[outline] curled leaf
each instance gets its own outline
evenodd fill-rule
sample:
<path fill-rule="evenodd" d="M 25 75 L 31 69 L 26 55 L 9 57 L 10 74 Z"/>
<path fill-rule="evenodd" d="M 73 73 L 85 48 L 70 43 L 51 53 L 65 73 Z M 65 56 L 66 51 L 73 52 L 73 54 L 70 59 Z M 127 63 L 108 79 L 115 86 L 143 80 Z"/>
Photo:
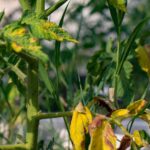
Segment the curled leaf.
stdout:
<path fill-rule="evenodd" d="M 115 118 L 113 119 L 118 118 L 125 118 L 129 116 L 129 110 L 127 109 L 117 109 L 119 110 L 115 110 L 111 115 L 111 118 Z"/>
<path fill-rule="evenodd" d="M 89 125 L 92 121 L 92 115 L 89 109 L 88 108 L 83 106 L 82 103 L 79 103 L 73 112 L 73 116 L 71 122 L 70 129 L 70 133 L 72 141 L 74 145 L 74 149 L 77 150 L 85 150 L 85 138 L 86 138 L 85 136 L 88 132 L 88 127 Z"/>
<path fill-rule="evenodd" d="M 64 41 L 68 41 L 76 43 L 78 43 L 78 41 L 71 37 L 68 32 L 61 28 L 56 24 L 53 22 L 47 21 L 43 19 L 42 19 L 35 14 L 33 13 L 34 14 L 27 15 L 23 18 L 22 23 L 28 25 L 30 28 L 33 35 L 38 38 L 43 39 L 52 40 L 56 40 L 61 42 Z"/>
<path fill-rule="evenodd" d="M 89 128 L 90 135 L 91 137 L 91 141 L 89 146 L 89 150 L 116 150 L 116 136 L 114 134 L 113 130 L 111 126 L 107 120 L 105 120 L 105 116 L 100 115 L 100 116 L 98 115 L 93 121 L 90 125 Z"/>
<path fill-rule="evenodd" d="M 130 114 L 136 114 L 140 112 L 145 106 L 147 103 L 145 100 L 141 99 L 141 100 L 136 101 L 132 103 L 129 105 L 128 105 L 127 109 L 129 110 Z"/>

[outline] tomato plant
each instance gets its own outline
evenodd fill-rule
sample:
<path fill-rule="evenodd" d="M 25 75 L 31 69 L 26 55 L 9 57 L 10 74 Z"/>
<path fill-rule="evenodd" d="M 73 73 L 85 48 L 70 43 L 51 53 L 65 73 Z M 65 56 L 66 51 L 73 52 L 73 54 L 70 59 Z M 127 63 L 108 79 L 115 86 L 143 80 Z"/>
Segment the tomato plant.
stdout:
<path fill-rule="evenodd" d="M 4 26 L 0 31 L 0 63 L 1 61 L 0 78 L 2 79 L 4 75 L 8 74 L 9 78 L 8 87 L 2 82 L 1 90 L 6 100 L 6 105 L 10 112 L 9 122 L 11 128 L 23 110 L 24 112 L 20 118 L 26 120 L 26 134 L 23 143 L 8 145 L 0 145 L 0 150 L 34 150 L 38 149 L 38 130 L 40 119 L 63 117 L 66 127 L 75 150 L 82 150 L 86 149 L 93 150 L 123 150 L 130 146 L 131 148 L 136 150 L 149 144 L 149 136 L 143 131 L 136 130 L 131 134 L 131 129 L 135 119 L 140 118 L 144 120 L 149 124 L 150 120 L 149 105 L 149 101 L 145 99 L 149 84 L 150 69 L 149 65 L 150 61 L 149 54 L 149 45 L 145 42 L 149 35 L 139 36 L 145 24 L 149 21 L 150 17 L 147 17 L 138 23 L 130 34 L 124 38 L 123 35 L 123 24 L 124 18 L 127 12 L 127 0 L 111 0 L 103 1 L 103 6 L 106 2 L 107 9 L 110 11 L 110 15 L 115 28 L 116 39 L 109 39 L 105 46 L 105 49 L 97 51 L 89 60 L 87 66 L 87 73 L 83 89 L 79 75 L 77 78 L 79 92 L 73 95 L 77 105 L 73 110 L 67 109 L 66 112 L 63 105 L 64 101 L 60 97 L 60 88 L 61 90 L 60 79 L 67 89 L 74 91 L 66 84 L 61 71 L 61 42 L 65 41 L 74 43 L 77 50 L 79 41 L 74 38 L 65 30 L 62 27 L 69 2 L 68 3 L 62 15 L 59 25 L 48 20 L 48 16 L 50 15 L 66 2 L 68 0 L 60 0 L 51 7 L 45 9 L 45 0 L 30 1 L 28 0 L 19 0 L 20 4 L 23 10 L 21 18 Z M 134 98 L 136 91 L 133 91 L 133 77 L 134 67 L 139 64 L 146 75 L 146 79 L 148 79 L 147 85 L 139 99 L 135 101 Z M 51 100 L 52 106 L 56 105 L 58 112 L 42 112 L 39 103 L 39 90 L 42 91 L 42 87 L 39 83 L 40 79 L 50 94 L 43 97 L 49 96 Z M 44 40 L 51 41 L 55 41 L 55 46 L 54 65 L 51 65 L 55 71 L 56 81 L 50 78 L 47 69 L 50 56 L 49 55 L 50 53 L 45 51 L 42 42 Z M 23 106 L 19 105 L 14 108 L 11 107 L 11 96 L 6 93 L 11 93 L 11 88 L 17 95 L 22 94 L 20 101 L 24 100 Z M 117 138 L 114 132 L 114 126 L 118 126 L 122 131 L 124 136 L 120 142 L 120 147 L 117 149 Z M 106 97 L 98 92 L 107 86 L 109 87 L 109 92 Z M 131 119 L 126 129 L 122 124 L 122 120 L 130 117 Z M 4 12 L 0 12 L 0 22 L 3 18 Z M 69 119 L 66 117 L 72 117 L 69 130 Z M 76 58 L 73 52 L 73 65 Z M 137 56 L 138 61 L 134 62 Z M 13 88 L 15 84 L 17 88 Z M 96 93 L 94 89 L 98 89 Z"/>

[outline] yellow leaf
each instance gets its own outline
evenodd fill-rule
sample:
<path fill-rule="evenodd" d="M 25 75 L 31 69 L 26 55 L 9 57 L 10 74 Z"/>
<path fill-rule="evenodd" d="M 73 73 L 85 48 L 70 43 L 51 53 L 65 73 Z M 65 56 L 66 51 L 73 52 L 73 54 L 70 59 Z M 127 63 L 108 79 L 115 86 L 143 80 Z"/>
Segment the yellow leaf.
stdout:
<path fill-rule="evenodd" d="M 136 114 L 140 112 L 145 106 L 147 103 L 145 100 L 141 99 L 141 100 L 136 101 L 130 104 L 127 108 L 129 110 L 130 114 Z"/>
<path fill-rule="evenodd" d="M 11 34 L 11 36 L 21 36 L 26 35 L 24 34 L 28 31 L 24 28 L 22 27 L 19 28 L 14 30 Z"/>
<path fill-rule="evenodd" d="M 22 51 L 22 47 L 18 44 L 16 42 L 12 42 L 11 47 L 12 47 L 14 51 L 18 53 Z"/>
<path fill-rule="evenodd" d="M 108 121 L 105 120 L 104 117 L 100 117 L 100 119 L 99 119 L 96 117 L 93 121 L 91 125 L 89 126 L 89 130 L 91 130 L 90 133 L 91 139 L 89 147 L 89 150 L 116 150 L 116 136 L 115 136 L 112 128 Z"/>
<path fill-rule="evenodd" d="M 139 131 L 137 130 L 136 129 L 133 133 L 133 137 L 135 142 L 139 147 L 144 146 L 144 144 L 140 135 Z"/>
<path fill-rule="evenodd" d="M 138 46 L 135 51 L 136 51 L 139 62 L 140 65 L 143 71 L 147 72 L 148 76 L 150 76 L 150 57 L 148 51 L 149 48 L 147 46 L 147 48 L 142 46 Z"/>
<path fill-rule="evenodd" d="M 75 109 L 73 113 L 73 117 L 72 118 L 70 128 L 70 133 L 72 141 L 74 145 L 74 150 L 85 150 L 85 134 L 89 133 L 88 132 L 88 127 L 89 125 L 92 121 L 92 115 L 89 109 L 88 108 L 83 106 L 82 103 L 79 103 Z"/>
<path fill-rule="evenodd" d="M 129 110 L 127 109 L 117 109 L 119 110 L 115 110 L 111 115 L 111 118 L 115 118 L 113 119 L 118 118 L 122 118 L 123 117 L 124 118 L 129 116 Z"/>

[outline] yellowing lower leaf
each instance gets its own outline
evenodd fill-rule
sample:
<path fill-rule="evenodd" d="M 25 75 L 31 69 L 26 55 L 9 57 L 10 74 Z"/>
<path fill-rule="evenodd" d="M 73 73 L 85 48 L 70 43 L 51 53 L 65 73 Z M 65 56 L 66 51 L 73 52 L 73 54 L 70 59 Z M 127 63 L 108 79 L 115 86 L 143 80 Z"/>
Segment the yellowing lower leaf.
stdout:
<path fill-rule="evenodd" d="M 139 47 L 134 51 L 136 51 L 139 62 L 140 65 L 143 71 L 147 72 L 147 73 L 150 77 L 150 57 L 145 47 L 141 46 L 137 46 Z"/>
<path fill-rule="evenodd" d="M 92 121 L 92 115 L 89 109 L 88 108 L 83 106 L 82 103 L 79 103 L 73 112 L 73 116 L 71 122 L 70 129 L 70 133 L 72 141 L 74 145 L 74 150 L 85 150 L 85 134 L 89 133 L 88 132 L 88 127 L 89 125 Z"/>
<path fill-rule="evenodd" d="M 130 104 L 127 108 L 129 110 L 130 114 L 136 114 L 142 110 L 145 106 L 147 103 L 146 101 L 142 99 L 143 100 L 139 100 L 134 102 Z"/>
<path fill-rule="evenodd" d="M 119 110 L 115 110 L 111 115 L 111 118 L 123 118 L 128 117 L 129 113 L 129 110 L 127 109 L 117 109 Z"/>
<path fill-rule="evenodd" d="M 104 118 L 103 117 L 99 117 L 101 118 L 99 121 L 96 117 L 97 121 L 97 123 L 94 122 L 95 118 L 93 121 L 89 128 L 90 128 L 91 132 L 90 130 L 91 141 L 89 146 L 89 150 L 116 150 L 116 136 L 115 136 L 111 126 L 108 121 L 104 120 Z"/>

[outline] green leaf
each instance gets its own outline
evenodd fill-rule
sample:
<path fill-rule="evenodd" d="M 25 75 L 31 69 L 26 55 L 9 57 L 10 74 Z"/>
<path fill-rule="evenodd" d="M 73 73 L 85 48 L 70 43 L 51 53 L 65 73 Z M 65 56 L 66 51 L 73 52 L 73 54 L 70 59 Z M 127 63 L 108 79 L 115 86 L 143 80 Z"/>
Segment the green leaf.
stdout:
<path fill-rule="evenodd" d="M 126 4 L 126 0 L 109 0 L 109 3 L 114 7 L 122 11 L 126 12 L 127 11 Z"/>
<path fill-rule="evenodd" d="M 148 18 L 143 19 L 135 28 L 129 37 L 127 42 L 123 50 L 123 54 L 121 56 L 120 60 L 121 60 L 119 64 L 117 69 L 117 73 L 119 74 L 122 68 L 124 63 L 128 56 L 135 41 L 135 40 L 137 37 L 142 28 L 145 24 L 146 23 L 149 21 L 150 17 L 146 17 Z"/>
<path fill-rule="evenodd" d="M 11 49 L 17 53 L 22 53 L 33 56 L 37 58 L 43 62 L 47 62 L 48 60 L 48 56 L 44 53 L 42 51 L 42 47 L 41 47 L 37 38 L 33 37 L 25 27 L 21 25 L 17 22 L 11 24 L 6 26 L 3 31 L 4 38 L 5 38 L 9 45 Z"/>
<path fill-rule="evenodd" d="M 0 12 L 0 21 L 1 21 L 4 15 L 4 11 Z"/>
<path fill-rule="evenodd" d="M 54 96 L 55 92 L 55 89 L 53 84 L 51 80 L 49 79 L 48 74 L 46 70 L 43 65 L 44 64 L 39 63 L 39 73 L 41 80 L 43 80 L 44 83 L 50 93 Z"/>
<path fill-rule="evenodd" d="M 29 15 L 28 15 L 22 19 L 22 22 L 23 24 L 27 24 L 31 30 L 32 34 L 36 37 L 42 39 L 53 40 L 62 41 L 60 42 L 64 41 L 68 41 L 76 43 L 79 43 L 69 35 L 65 30 L 61 28 L 56 24 L 52 22 L 48 21 L 47 21 L 43 19 L 38 18 L 35 14 L 31 14 Z"/>
<path fill-rule="evenodd" d="M 146 142 L 150 144 L 150 135 L 147 135 L 149 134 L 145 132 L 147 131 L 141 130 L 139 132 L 142 139 L 146 141 Z"/>

